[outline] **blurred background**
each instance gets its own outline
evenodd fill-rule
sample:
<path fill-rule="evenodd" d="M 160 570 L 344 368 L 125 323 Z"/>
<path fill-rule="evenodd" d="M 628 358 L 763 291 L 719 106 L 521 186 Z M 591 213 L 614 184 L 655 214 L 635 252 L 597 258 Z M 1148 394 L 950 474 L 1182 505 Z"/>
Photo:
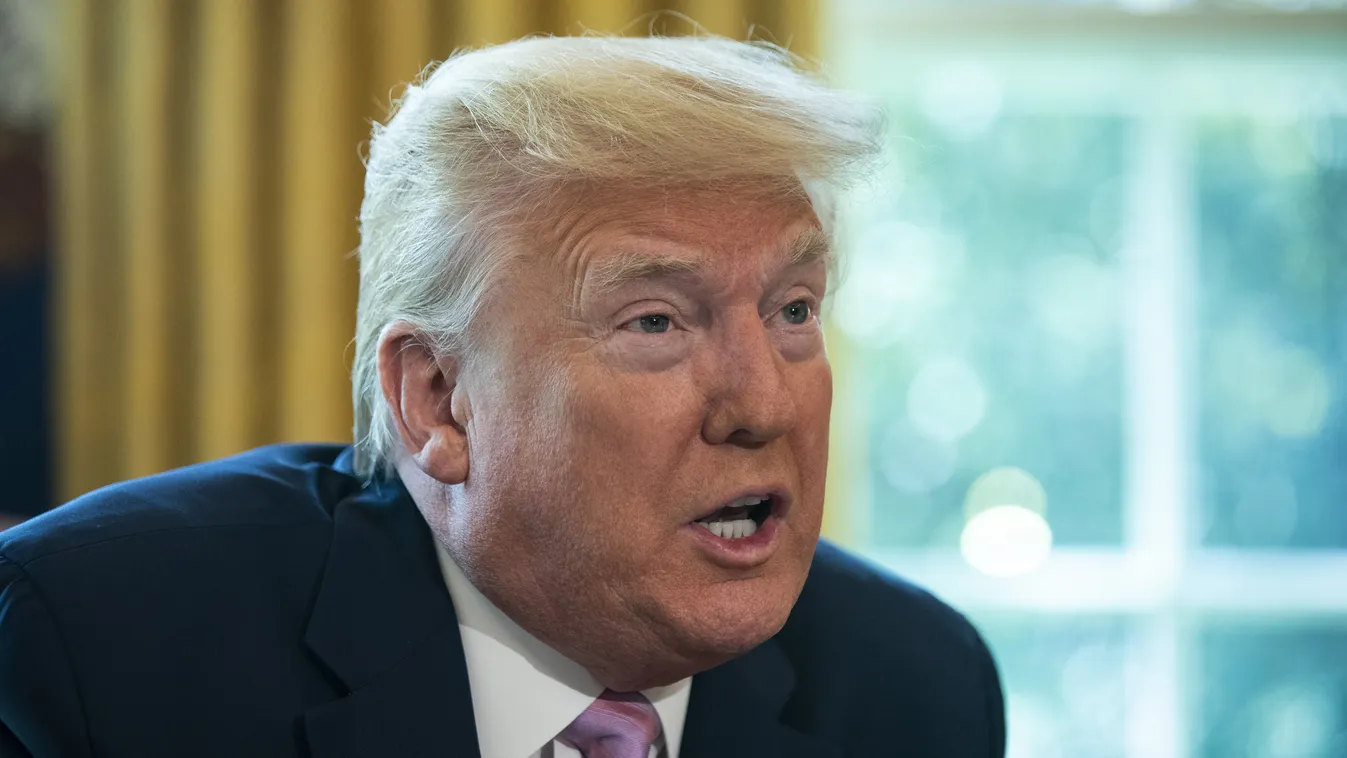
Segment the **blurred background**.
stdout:
<path fill-rule="evenodd" d="M 886 167 L 850 200 L 840 231 L 845 275 L 827 318 L 838 381 L 827 534 L 953 601 L 984 629 L 1007 680 L 1012 758 L 1347 758 L 1347 0 L 683 0 L 0 0 L 0 323 L 6 327 L 0 383 L 0 472 L 11 522 L 113 481 L 282 440 L 350 438 L 349 370 L 362 144 L 399 84 L 455 49 L 534 33 L 649 32 L 651 11 L 677 9 L 717 33 L 774 40 L 818 62 L 835 83 L 873 95 L 890 114 Z M 686 21 L 658 15 L 657 31 L 688 32 Z"/>

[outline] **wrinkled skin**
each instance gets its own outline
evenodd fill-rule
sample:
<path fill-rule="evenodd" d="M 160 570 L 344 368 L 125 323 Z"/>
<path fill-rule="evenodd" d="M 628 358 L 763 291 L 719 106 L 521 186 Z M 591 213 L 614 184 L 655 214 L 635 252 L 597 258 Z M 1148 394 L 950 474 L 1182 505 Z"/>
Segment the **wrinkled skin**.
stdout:
<path fill-rule="evenodd" d="M 588 669 L 606 686 L 622 691 L 671 683 L 746 652 L 779 631 L 799 594 L 817 543 L 822 517 L 832 381 L 817 312 L 827 284 L 827 265 L 820 257 L 792 264 L 790 254 L 804 239 L 825 243 L 808 200 L 746 184 L 656 191 L 588 188 L 553 204 L 534 250 L 520 256 L 491 291 L 463 356 L 432 356 L 402 324 L 389 325 L 380 344 L 380 375 L 406 448 L 396 467 L 435 533 L 477 588 L 521 626 Z M 751 567 L 721 565 L 700 545 L 691 522 L 749 489 L 779 488 L 789 495 L 769 557 Z M 661 264 L 638 267 L 645 275 L 618 283 L 605 280 L 630 254 L 659 256 Z"/>

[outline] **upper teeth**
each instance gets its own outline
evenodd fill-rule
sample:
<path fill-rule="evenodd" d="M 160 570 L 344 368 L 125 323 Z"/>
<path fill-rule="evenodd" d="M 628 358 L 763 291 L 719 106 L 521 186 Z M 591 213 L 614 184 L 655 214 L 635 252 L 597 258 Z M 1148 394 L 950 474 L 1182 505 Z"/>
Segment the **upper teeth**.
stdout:
<path fill-rule="evenodd" d="M 725 539 L 739 539 L 752 536 L 756 533 L 758 526 L 754 520 L 745 518 L 731 521 L 701 522 L 696 522 L 718 537 Z"/>
<path fill-rule="evenodd" d="M 725 506 L 726 508 L 745 507 L 749 507 L 757 505 L 768 500 L 768 497 L 762 496 L 751 495 L 736 499 Z"/>

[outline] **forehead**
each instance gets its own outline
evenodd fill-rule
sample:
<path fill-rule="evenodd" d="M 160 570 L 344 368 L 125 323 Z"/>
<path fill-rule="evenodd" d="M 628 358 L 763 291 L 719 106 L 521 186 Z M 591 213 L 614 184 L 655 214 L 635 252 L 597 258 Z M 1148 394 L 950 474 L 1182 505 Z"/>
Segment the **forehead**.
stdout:
<path fill-rule="evenodd" d="M 544 255 L 577 277 L 638 275 L 642 267 L 730 268 L 790 263 L 792 258 L 827 256 L 827 241 L 805 194 L 775 187 L 746 183 L 720 186 L 626 187 L 588 187 L 555 204 L 552 213 L 542 215 L 550 233 L 545 233 Z"/>

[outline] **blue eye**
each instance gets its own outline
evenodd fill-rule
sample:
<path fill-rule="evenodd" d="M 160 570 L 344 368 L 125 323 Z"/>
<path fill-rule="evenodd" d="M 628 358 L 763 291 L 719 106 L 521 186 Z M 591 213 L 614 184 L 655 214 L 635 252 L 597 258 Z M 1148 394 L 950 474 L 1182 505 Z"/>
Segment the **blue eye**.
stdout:
<path fill-rule="evenodd" d="M 812 309 L 809 303 L 803 300 L 799 300 L 789 304 L 783 308 L 782 313 L 787 323 L 798 325 L 806 323 L 812 315 Z"/>
<path fill-rule="evenodd" d="M 649 334 L 658 334 L 667 332 L 671 325 L 669 316 L 658 314 L 653 314 L 642 316 L 632 322 L 641 332 Z"/>

